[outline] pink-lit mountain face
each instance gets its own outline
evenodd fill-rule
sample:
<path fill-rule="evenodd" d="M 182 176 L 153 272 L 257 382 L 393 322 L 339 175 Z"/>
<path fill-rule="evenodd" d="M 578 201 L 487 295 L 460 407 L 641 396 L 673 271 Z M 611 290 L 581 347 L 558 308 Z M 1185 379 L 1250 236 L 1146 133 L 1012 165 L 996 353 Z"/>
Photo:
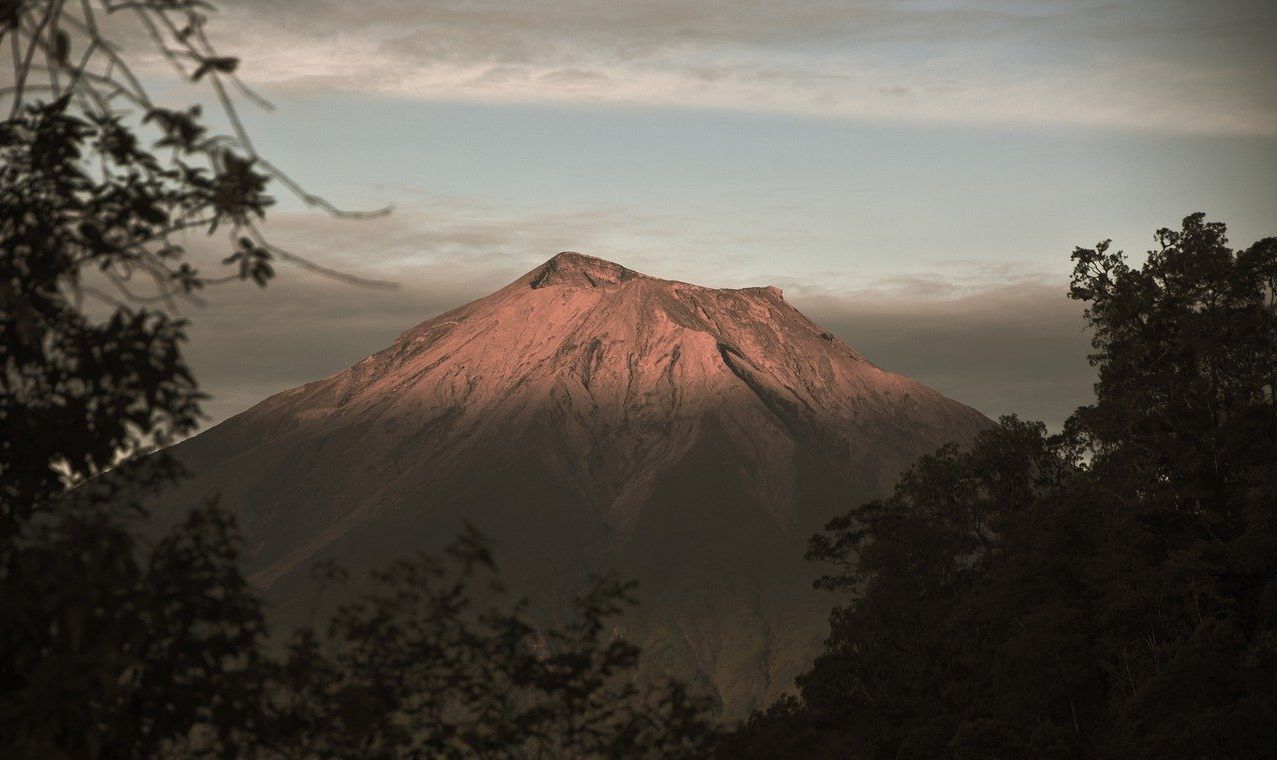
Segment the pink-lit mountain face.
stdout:
<path fill-rule="evenodd" d="M 834 598 L 809 588 L 817 569 L 802 561 L 804 542 L 825 520 L 867 498 L 884 494 L 908 463 L 948 441 L 964 442 L 990 423 L 985 417 L 919 383 L 880 369 L 787 304 L 778 288 L 714 289 L 648 277 L 611 262 L 563 252 L 497 292 L 411 328 L 390 347 L 329 378 L 283 392 L 175 448 L 195 476 L 169 499 L 175 503 L 214 491 L 237 513 L 248 540 L 248 568 L 287 621 L 315 601 L 307 570 L 318 559 L 335 558 L 356 571 L 385 565 L 396 557 L 440 547 L 469 520 L 492 538 L 507 580 L 548 617 L 560 615 L 590 572 L 610 569 L 638 579 L 641 607 L 618 630 L 645 648 L 644 672 L 677 674 L 717 693 L 728 716 L 739 716 L 785 691 L 819 645 Z"/>

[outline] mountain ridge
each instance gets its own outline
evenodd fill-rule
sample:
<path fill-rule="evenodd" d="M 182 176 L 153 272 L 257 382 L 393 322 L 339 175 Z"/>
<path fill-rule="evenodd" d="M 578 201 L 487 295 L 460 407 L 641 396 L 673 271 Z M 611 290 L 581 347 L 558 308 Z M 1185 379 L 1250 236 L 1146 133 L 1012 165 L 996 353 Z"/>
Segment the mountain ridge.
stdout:
<path fill-rule="evenodd" d="M 717 692 L 727 714 L 737 715 L 777 695 L 818 641 L 828 601 L 810 594 L 811 570 L 801 560 L 803 541 L 826 520 L 862 499 L 883 494 L 906 465 L 950 440 L 967 441 L 990 421 L 926 386 L 877 367 L 789 304 L 778 287 L 715 289 L 645 275 L 604 259 L 564 251 L 491 294 L 408 328 L 389 346 L 341 372 L 276 395 L 173 449 L 194 474 L 184 493 L 217 490 L 245 527 L 250 577 L 286 610 L 299 608 L 309 564 L 330 557 L 371 568 L 401 553 L 438 546 L 467 521 L 492 534 L 523 591 L 545 597 L 549 617 L 588 572 L 612 568 L 640 578 L 644 605 L 628 625 L 658 671 L 693 677 Z"/>

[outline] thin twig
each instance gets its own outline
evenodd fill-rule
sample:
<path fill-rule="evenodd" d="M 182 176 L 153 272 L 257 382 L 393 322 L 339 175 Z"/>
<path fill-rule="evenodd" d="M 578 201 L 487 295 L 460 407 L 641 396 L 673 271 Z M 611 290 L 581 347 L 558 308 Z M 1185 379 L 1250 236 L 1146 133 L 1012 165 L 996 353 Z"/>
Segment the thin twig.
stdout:
<path fill-rule="evenodd" d="M 66 0 L 45 0 L 42 14 L 38 10 L 24 14 L 13 27 L 10 45 L 16 76 L 15 85 L 0 89 L 0 97 L 12 96 L 11 120 L 20 112 L 26 92 L 37 91 L 71 95 L 83 112 L 109 118 L 119 110 L 111 105 L 118 97 L 148 112 L 155 109 L 144 87 L 120 53 L 121 47 L 102 37 L 92 0 L 80 0 L 83 19 L 66 10 Z M 202 156 L 216 172 L 219 151 L 232 146 L 238 148 L 307 205 L 343 219 L 369 219 L 389 214 L 391 206 L 366 212 L 347 211 L 312 193 L 258 153 L 241 119 L 224 77 L 244 97 L 267 111 L 274 105 L 248 87 L 234 72 L 214 69 L 206 72 L 233 134 L 211 135 L 184 150 L 174 149 L 174 163 L 186 154 Z M 148 247 L 152 239 L 156 246 L 171 246 L 168 235 L 203 226 L 212 220 L 208 217 L 190 218 L 197 211 L 169 203 L 167 210 L 174 220 L 147 240 L 137 241 L 129 259 L 119 261 L 122 271 L 104 270 L 106 277 L 126 299 L 141 303 L 163 302 L 175 310 L 174 293 L 197 304 L 203 302 L 191 292 L 172 286 L 176 273 L 159 258 L 159 252 Z M 201 65 L 217 56 L 205 32 L 203 17 L 186 9 L 187 29 L 179 29 L 166 8 L 143 2 L 102 3 L 106 13 L 133 10 L 156 46 L 184 80 L 191 77 L 182 59 L 189 58 Z M 331 278 L 366 287 L 395 288 L 397 283 L 362 278 L 328 268 L 273 244 L 251 222 L 234 232 L 245 230 L 257 244 L 280 259 Z M 64 25 L 87 40 L 75 66 L 67 62 Z M 145 271 L 156 285 L 155 295 L 136 294 L 128 283 L 135 267 Z M 201 286 L 219 284 L 244 278 L 234 275 L 196 280 Z M 99 156 L 105 183 L 115 179 L 106 156 Z M 119 306 L 123 303 L 87 287 L 84 292 Z M 33 71 L 45 72 L 47 80 L 37 83 L 30 81 Z M 38 51 L 44 54 L 43 66 L 33 62 Z M 87 265 L 99 257 L 85 256 L 80 265 Z M 70 75 L 64 89 L 61 77 L 63 71 Z M 9 30 L 0 31 L 0 45 Z M 22 36 L 30 37 L 24 50 Z M 172 48 L 166 32 L 172 36 Z"/>
<path fill-rule="evenodd" d="M 320 273 L 332 278 L 367 287 L 382 289 L 396 289 L 400 286 L 397 282 L 367 279 L 351 275 L 322 266 L 269 242 L 262 234 L 255 224 L 250 223 L 246 227 L 250 237 L 260 246 L 280 258 L 310 271 Z"/>
<path fill-rule="evenodd" d="M 41 34 L 51 19 L 53 11 L 49 9 L 44 15 L 40 22 L 32 33 L 32 39 L 25 56 L 19 64 L 15 48 L 15 62 L 17 66 L 16 77 L 17 75 L 16 86 L 18 91 L 14 99 L 10 116 L 10 120 L 17 115 L 22 101 L 22 90 Z M 20 29 L 15 25 L 14 41 L 17 46 Z"/>
<path fill-rule="evenodd" d="M 68 17 L 69 21 L 92 39 L 98 40 L 102 49 L 108 56 L 113 67 L 118 67 L 122 76 L 126 78 L 134 91 L 129 98 L 144 108 L 149 109 L 153 107 L 140 81 L 133 73 L 131 69 L 118 53 L 118 46 L 101 37 L 96 28 L 96 23 L 91 29 L 86 23 L 72 17 Z"/>
<path fill-rule="evenodd" d="M 46 61 L 50 68 L 50 83 L 53 87 L 56 96 L 60 97 L 61 89 L 59 75 L 60 62 L 58 58 L 56 49 L 58 18 L 61 14 L 64 0 L 55 0 L 50 12 L 52 17 L 50 25 L 49 36 L 53 41 L 52 49 L 49 43 L 43 45 Z"/>
<path fill-rule="evenodd" d="M 229 77 L 243 95 L 255 103 L 265 111 L 272 112 L 276 109 L 273 104 L 247 86 L 236 74 L 232 73 Z M 189 22 L 193 31 L 204 47 L 204 52 L 210 57 L 216 55 L 215 50 L 209 41 L 205 32 L 203 24 L 193 19 Z"/>

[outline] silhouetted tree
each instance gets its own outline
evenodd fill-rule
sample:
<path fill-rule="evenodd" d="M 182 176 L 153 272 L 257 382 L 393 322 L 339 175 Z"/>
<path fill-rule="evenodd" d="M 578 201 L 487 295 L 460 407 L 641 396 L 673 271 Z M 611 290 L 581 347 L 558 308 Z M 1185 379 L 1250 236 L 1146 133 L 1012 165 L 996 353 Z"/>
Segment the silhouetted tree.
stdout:
<path fill-rule="evenodd" d="M 630 675 L 640 653 L 632 644 L 609 635 L 608 623 L 630 603 L 629 585 L 602 577 L 577 601 L 575 617 L 560 628 L 538 629 L 529 624 L 524 603 L 506 603 L 486 544 L 470 529 L 446 550 L 444 562 L 427 557 L 397 563 L 377 576 L 375 590 L 337 612 L 325 637 L 303 629 L 294 637 L 272 693 L 271 712 L 277 718 L 268 747 L 282 746 L 281 755 L 315 757 L 674 758 L 703 756 L 713 733 L 706 700 L 690 696 L 679 683 L 640 688 Z"/>
<path fill-rule="evenodd" d="M 1006 417 L 965 452 L 950 447 L 918 462 L 887 499 L 858 507 L 811 541 L 810 557 L 839 568 L 820 583 L 848 596 L 846 605 L 834 611 L 825 652 L 799 680 L 801 696 L 754 717 L 727 745 L 726 756 L 754 756 L 755 747 L 782 746 L 797 756 L 875 758 L 1147 757 L 1238 758 L 1267 756 L 1277 744 L 1277 309 L 1277 239 L 1267 238 L 1240 252 L 1228 249 L 1224 226 L 1195 214 L 1180 229 L 1157 232 L 1158 249 L 1138 268 L 1104 244 L 1075 251 L 1071 296 L 1086 303 L 1099 377 L 1095 404 L 1076 410 L 1061 435 L 1048 437 L 1043 426 Z"/>
<path fill-rule="evenodd" d="M 171 0 L 137 2 L 20 0 L 0 4 L 0 45 L 12 50 L 14 80 L 3 92 L 9 115 L 0 128 L 0 481 L 0 755 L 19 757 L 144 757 L 202 725 L 223 736 L 251 731 L 262 628 L 260 603 L 239 576 L 231 518 L 210 502 L 153 542 L 137 534 L 140 496 L 181 474 L 163 454 L 137 460 L 146 449 L 191 432 L 198 420 L 200 394 L 180 351 L 186 323 L 172 314 L 175 299 L 197 302 L 206 285 L 240 279 L 266 284 L 278 254 L 255 227 L 272 201 L 264 189 L 271 178 L 300 190 L 257 156 L 239 126 L 229 94 L 237 61 L 214 54 L 203 32 L 205 3 Z M 199 108 L 173 112 L 152 102 L 107 32 L 126 18 L 150 35 L 186 79 L 211 83 L 237 132 L 234 136 L 213 135 L 201 124 Z M 233 236 L 225 273 L 205 277 L 184 248 L 182 234 L 221 230 Z M 90 480 L 119 464 L 109 478 Z"/>
<path fill-rule="evenodd" d="M 626 586 L 602 579 L 582 600 L 577 617 L 561 628 L 537 629 L 527 623 L 522 603 L 487 596 L 496 575 L 479 538 L 466 534 L 441 562 L 421 557 L 383 573 L 373 594 L 339 611 L 326 631 L 300 630 L 282 655 L 268 643 L 260 600 L 239 572 L 239 539 L 232 518 L 211 499 L 161 534 L 143 533 L 145 495 L 182 475 L 165 452 L 145 453 L 195 429 L 201 395 L 180 351 L 186 324 L 172 313 L 176 301 L 197 302 L 205 286 L 239 280 L 266 285 L 280 259 L 348 279 L 271 245 L 258 227 L 272 201 L 266 190 L 272 180 L 329 213 L 344 214 L 301 188 L 256 152 L 236 115 L 232 92 L 260 102 L 234 75 L 239 61 L 215 53 L 204 34 L 208 4 L 199 0 L 10 0 L 0 3 L 0 44 L 12 48 L 15 80 L 0 93 L 9 99 L 9 116 L 0 126 L 0 576 L 0 758 L 573 756 L 592 757 L 697 756 L 710 739 L 704 704 L 675 685 L 651 693 L 630 683 L 636 649 L 610 636 L 606 622 L 628 602 Z M 106 32 L 123 18 L 132 19 L 186 80 L 209 83 L 231 125 L 232 135 L 214 135 L 202 122 L 199 107 L 173 111 L 153 103 Z M 207 275 L 182 245 L 188 235 L 218 232 L 230 237 L 220 273 Z"/>
<path fill-rule="evenodd" d="M 310 204 L 344 214 L 299 186 L 256 153 L 236 114 L 232 88 L 260 101 L 234 77 L 238 60 L 216 54 L 205 37 L 206 3 L 199 0 L 88 1 L 14 0 L 0 4 L 0 45 L 12 48 L 15 82 L 4 90 L 10 115 L 0 126 L 0 304 L 5 371 L 0 378 L 0 425 L 6 430 L 0 467 L 0 532 L 8 532 L 39 503 L 149 446 L 189 433 L 197 422 L 199 394 L 179 351 L 186 323 L 171 315 L 178 300 L 197 303 L 206 286 L 240 279 L 266 285 L 278 258 L 318 267 L 270 244 L 257 226 L 274 200 L 265 192 L 269 181 L 279 182 Z M 215 134 L 202 123 L 199 107 L 171 111 L 154 103 L 103 28 L 119 29 L 126 18 L 150 36 L 184 79 L 211 84 L 233 128 L 233 135 Z M 219 273 L 208 275 L 182 244 L 188 235 L 221 231 L 230 239 Z"/>
<path fill-rule="evenodd" d="M 181 525 L 150 546 L 140 544 L 135 526 L 107 502 L 77 499 L 78 503 L 32 522 L 5 550 L 0 578 L 0 756 L 19 758 L 72 757 L 81 758 L 154 757 L 195 731 L 210 732 L 209 746 L 218 746 L 217 756 L 234 756 L 251 747 L 263 720 L 261 693 L 268 672 L 262 652 L 264 630 L 261 605 L 239 574 L 234 527 L 227 513 L 210 506 L 192 511 Z"/>

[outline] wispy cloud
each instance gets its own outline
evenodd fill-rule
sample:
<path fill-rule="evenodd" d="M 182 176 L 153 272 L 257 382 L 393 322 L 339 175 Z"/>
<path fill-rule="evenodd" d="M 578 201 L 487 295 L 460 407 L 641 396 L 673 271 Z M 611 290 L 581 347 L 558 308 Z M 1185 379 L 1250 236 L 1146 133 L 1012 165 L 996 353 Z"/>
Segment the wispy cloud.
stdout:
<path fill-rule="evenodd" d="M 1277 134 L 1277 53 L 1270 42 L 1277 18 L 1269 4 L 1232 0 L 1215 3 L 1087 0 L 1024 3 L 993 0 L 895 2 L 824 0 L 788 4 L 750 0 L 595 2 L 576 0 L 517 2 L 381 0 L 355 4 L 333 0 L 290 0 L 268 3 L 232 2 L 218 24 L 224 48 L 251 53 L 246 75 L 276 92 L 350 91 L 398 98 L 511 102 L 575 102 L 761 110 L 853 118 L 971 123 L 1067 124 L 1169 132 L 1257 135 Z"/>
<path fill-rule="evenodd" d="M 607 209 L 575 214 L 498 211 L 474 200 L 436 198 L 380 221 L 353 224 L 311 215 L 278 215 L 269 227 L 274 240 L 299 252 L 321 251 L 323 263 L 354 274 L 400 282 L 398 290 L 369 290 L 287 268 L 265 292 L 249 285 L 225 286 L 209 294 L 210 306 L 194 311 L 190 359 L 205 390 L 213 395 L 206 408 L 214 423 L 245 409 L 271 394 L 331 374 L 390 344 L 400 332 L 441 312 L 492 292 L 567 247 L 610 258 L 638 270 L 713 286 L 780 284 L 791 303 L 862 351 L 878 365 L 925 381 L 948 395 L 993 415 L 1014 411 L 1058 425 L 1072 409 L 1089 398 L 1091 378 L 1079 308 L 1064 297 L 1065 284 L 1056 277 L 1019 264 L 986 260 L 944 261 L 928 269 L 862 279 L 843 271 L 800 277 L 759 276 L 745 281 L 721 273 L 747 269 L 722 248 L 697 248 L 698 227 L 690 220 L 633 215 Z M 216 241 L 192 241 L 197 251 Z"/>
<path fill-rule="evenodd" d="M 652 272 L 713 272 L 731 257 L 688 260 L 701 235 L 712 236 L 720 243 L 731 240 L 683 218 L 668 218 L 604 208 L 575 212 L 499 208 L 471 199 L 421 194 L 425 200 L 413 202 L 413 193 L 400 189 L 396 194 L 408 201 L 391 216 L 367 221 L 348 221 L 307 213 L 273 215 L 266 229 L 273 242 L 301 255 L 310 255 L 325 266 L 362 278 L 398 282 L 396 290 L 368 289 L 281 265 L 279 275 L 265 291 L 246 284 L 229 284 L 210 290 L 205 308 L 186 307 L 192 322 L 189 358 L 202 387 L 213 397 L 204 406 L 212 424 L 245 409 L 273 393 L 331 374 L 390 344 L 400 332 L 428 318 L 495 290 L 563 249 L 591 251 Z M 185 243 L 195 258 L 212 271 L 225 253 L 222 238 L 192 237 Z"/>
<path fill-rule="evenodd" d="M 1067 284 L 1056 278 L 1009 272 L 998 276 L 999 264 L 986 268 L 987 278 L 975 277 L 954 284 L 952 271 L 927 272 L 881 282 L 855 292 L 831 292 L 810 294 L 798 288 L 791 300 L 817 321 L 855 346 L 879 366 L 924 381 L 949 396 L 993 416 L 1011 413 L 1044 421 L 1056 429 L 1077 406 L 1091 402 L 1094 372 L 1086 360 L 1090 345 L 1080 305 L 1065 296 Z"/>

